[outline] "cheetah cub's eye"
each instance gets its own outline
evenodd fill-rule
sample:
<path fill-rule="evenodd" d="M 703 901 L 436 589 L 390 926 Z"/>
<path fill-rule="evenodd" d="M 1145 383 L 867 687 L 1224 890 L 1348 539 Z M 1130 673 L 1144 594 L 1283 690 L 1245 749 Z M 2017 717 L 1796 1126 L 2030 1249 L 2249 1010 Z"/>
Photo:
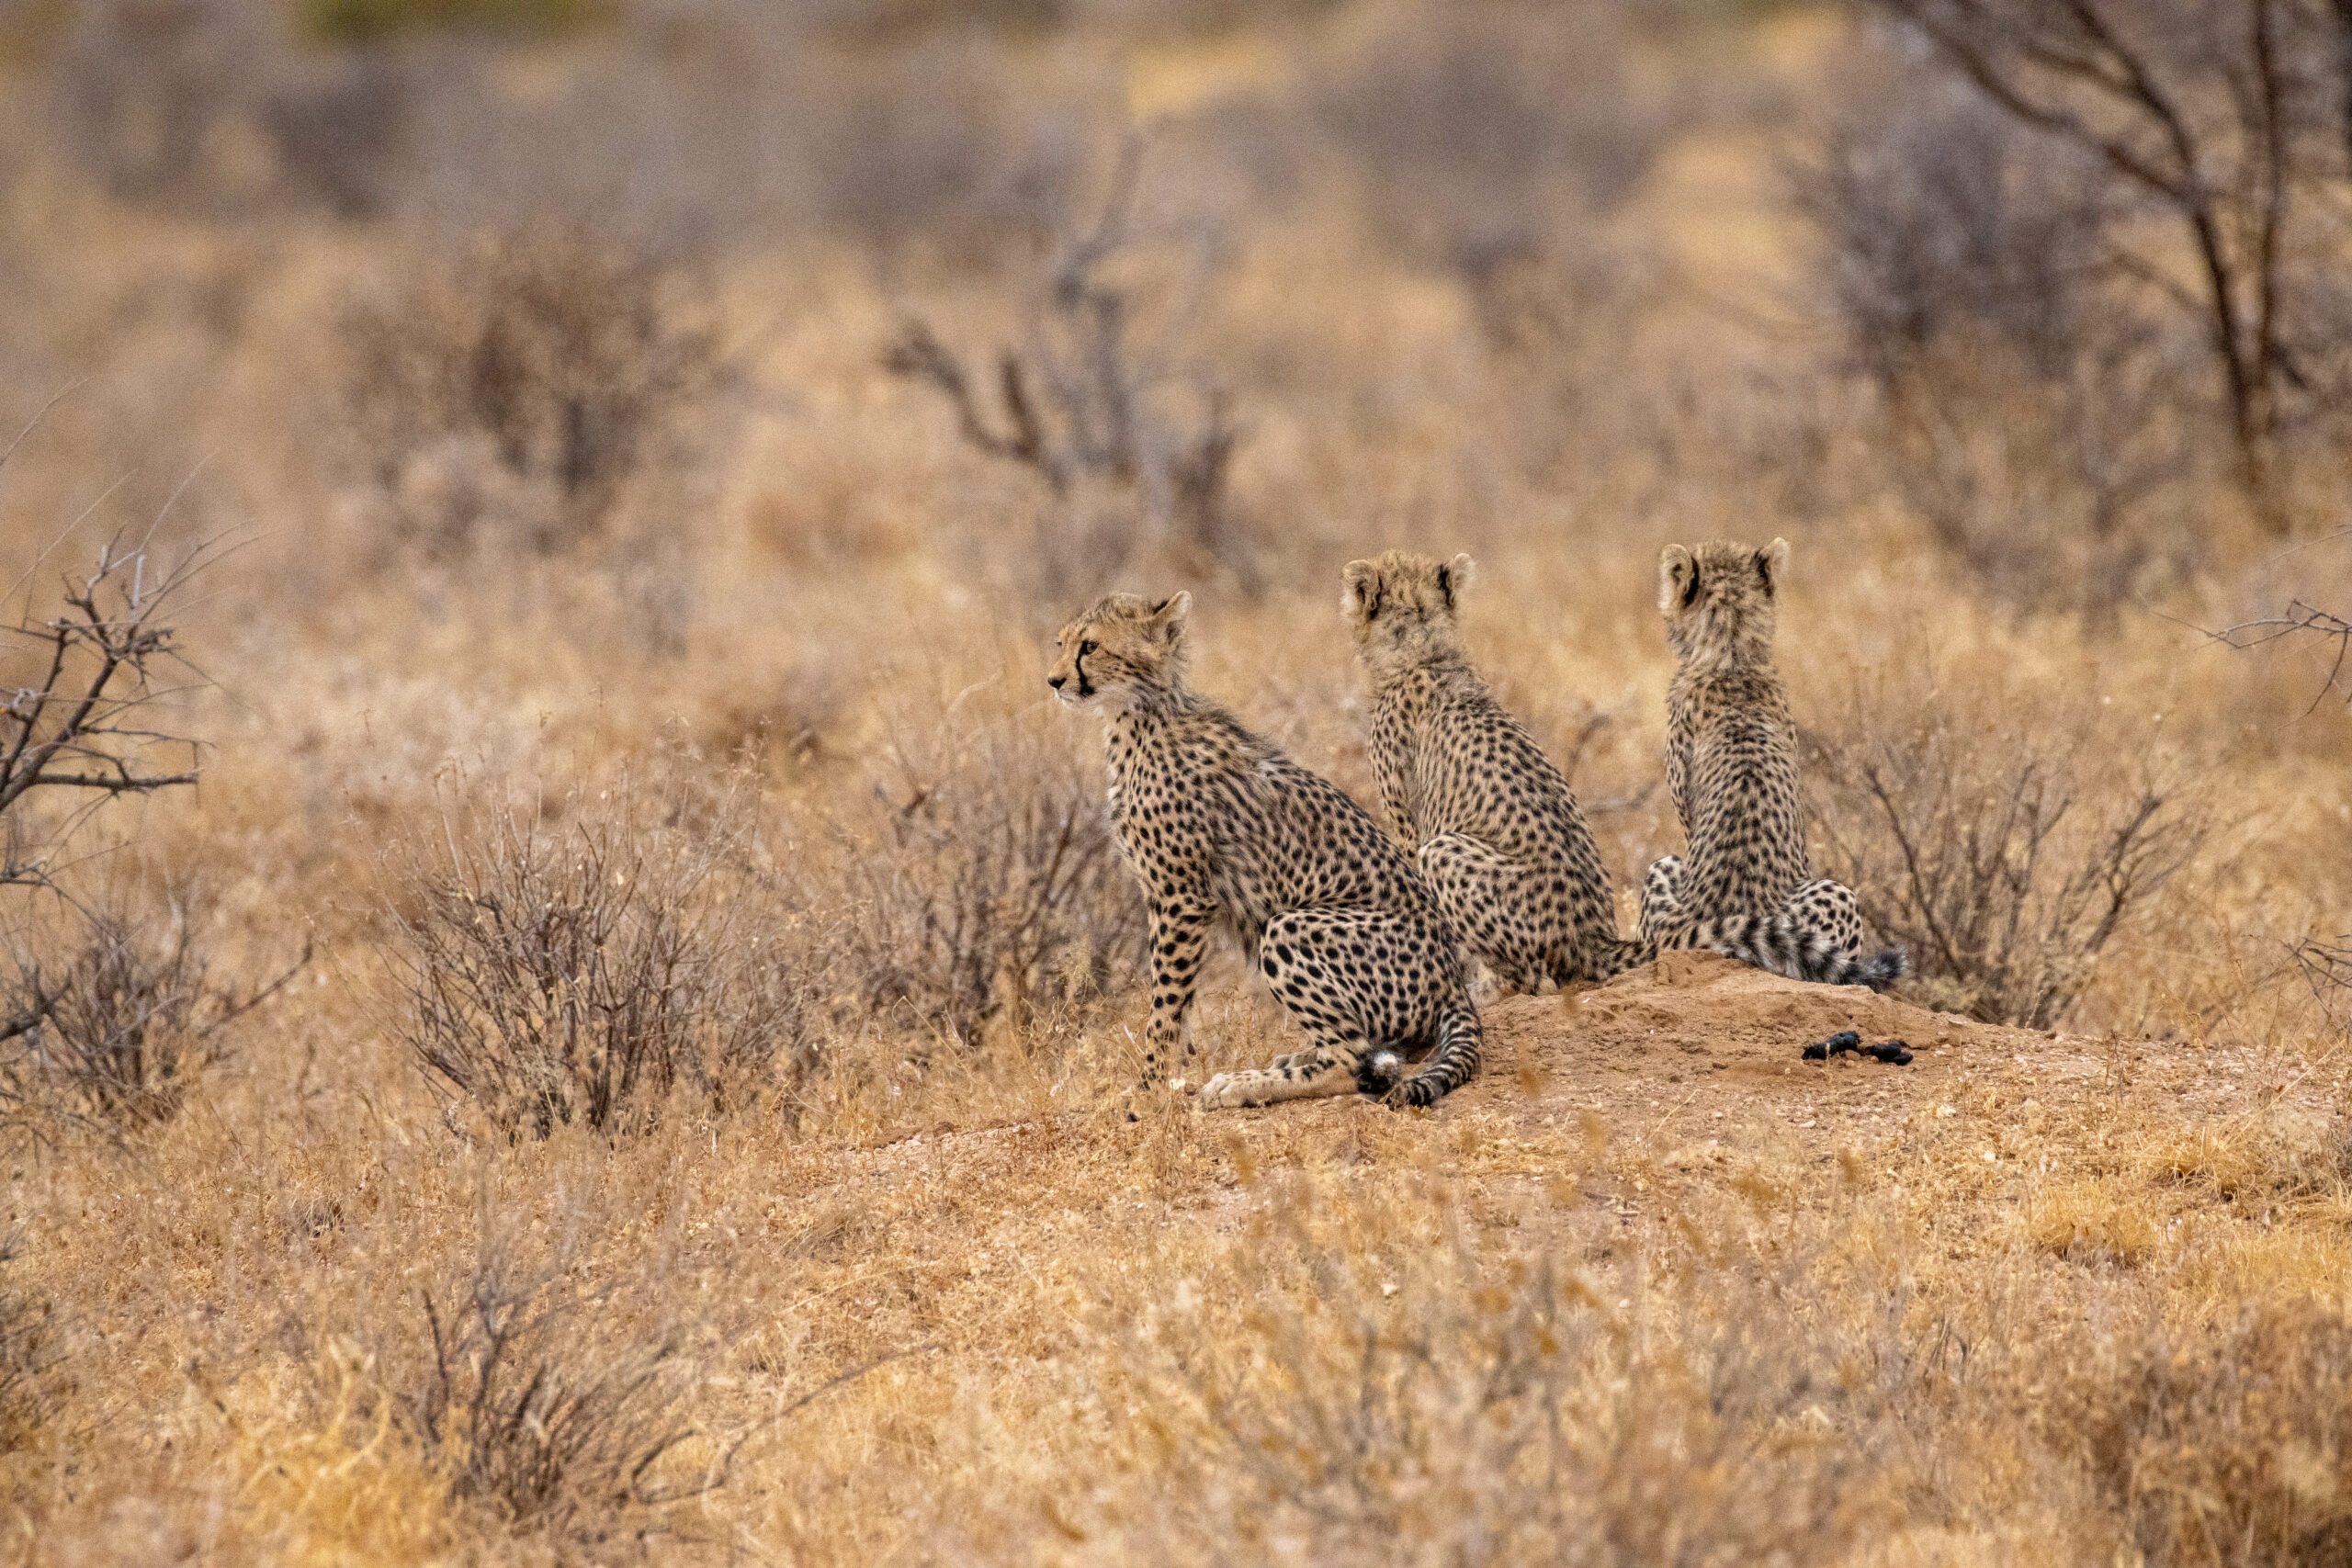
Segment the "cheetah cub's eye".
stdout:
<path fill-rule="evenodd" d="M 1080 656 L 1090 656 L 1097 650 L 1098 644 L 1091 639 L 1081 641 L 1080 651 Z"/>

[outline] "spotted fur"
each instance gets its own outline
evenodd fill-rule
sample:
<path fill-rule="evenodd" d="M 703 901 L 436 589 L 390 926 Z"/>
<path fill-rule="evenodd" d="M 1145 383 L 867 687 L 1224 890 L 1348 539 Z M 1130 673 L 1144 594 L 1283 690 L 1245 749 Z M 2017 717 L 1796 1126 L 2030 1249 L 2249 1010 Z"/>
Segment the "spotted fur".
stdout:
<path fill-rule="evenodd" d="M 1093 604 L 1062 629 L 1048 683 L 1066 704 L 1093 705 L 1105 715 L 1111 813 L 1119 843 L 1152 905 L 1151 1001 L 1143 1080 L 1147 1089 L 1163 1078 L 1178 1051 L 1192 1055 L 1186 1022 L 1211 930 L 1230 929 L 1308 1040 L 1308 1047 L 1258 1070 L 1217 1075 L 1200 1092 L 1203 1107 L 1252 1106 L 1358 1089 L 1385 1091 L 1391 1105 L 1428 1105 L 1476 1073 L 1482 1033 L 1453 931 L 1413 864 L 1355 802 L 1189 688 L 1185 676 L 1187 593 L 1155 603 L 1119 593 Z M 1405 1053 L 1426 1044 L 1434 1052 L 1422 1072 L 1404 1077 Z"/>
<path fill-rule="evenodd" d="M 1659 604 L 1679 666 L 1668 694 L 1668 784 L 1686 836 L 1689 857 L 1664 857 L 1647 870 L 1640 923 L 1641 938 L 1662 948 L 1708 945 L 1790 977 L 1884 988 L 1904 973 L 1905 957 L 1893 948 L 1860 962 L 1860 923 L 1852 893 L 1833 880 L 1809 879 L 1805 828 L 1798 781 L 1795 729 L 1772 658 L 1777 594 L 1785 579 L 1790 547 L 1777 538 L 1762 551 L 1724 541 L 1665 548 L 1660 560 Z"/>
<path fill-rule="evenodd" d="M 1546 977 L 1558 985 L 1605 980 L 1654 956 L 1654 951 L 1619 937 L 1609 879 L 1595 840 L 1568 782 L 1523 725 L 1498 702 L 1470 663 L 1459 628 L 1459 605 L 1476 566 L 1466 554 L 1443 563 L 1411 552 L 1391 551 L 1344 569 L 1342 603 L 1373 695 L 1370 754 L 1391 827 L 1417 853 L 1420 868 L 1467 953 L 1484 962 L 1505 989 L 1532 993 Z"/>

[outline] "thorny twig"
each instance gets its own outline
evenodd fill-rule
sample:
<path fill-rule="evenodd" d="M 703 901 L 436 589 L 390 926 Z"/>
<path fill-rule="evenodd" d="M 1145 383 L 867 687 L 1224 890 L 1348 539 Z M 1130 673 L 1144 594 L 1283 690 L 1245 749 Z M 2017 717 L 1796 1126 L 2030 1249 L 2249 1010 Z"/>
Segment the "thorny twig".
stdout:
<path fill-rule="evenodd" d="M 2258 647 L 2301 634 L 2312 634 L 2337 645 L 2325 682 L 2307 711 L 2314 710 L 2329 691 L 2340 691 L 2352 705 L 2352 690 L 2346 687 L 2341 679 L 2348 658 L 2352 658 L 2352 622 L 2299 600 L 2291 601 L 2284 615 L 2245 622 L 2203 635 L 2240 650 Z"/>
<path fill-rule="evenodd" d="M 77 584 L 67 581 L 61 613 L 43 622 L 28 621 L 4 629 L 31 645 L 39 679 L 0 693 L 0 814 L 8 811 L 31 792 L 46 788 L 89 792 L 94 805 L 122 795 L 143 795 L 197 781 L 196 743 L 144 726 L 138 716 L 169 692 L 152 683 L 158 666 L 173 660 L 193 671 L 175 649 L 174 628 L 158 623 L 158 612 L 211 558 L 204 546 L 153 579 L 147 539 L 130 544 L 118 535 L 100 547 L 93 570 Z M 23 840 L 12 837 L 0 866 L 0 885 L 49 886 L 47 863 L 23 853 Z M 153 746 L 184 744 L 190 748 L 190 767 L 161 772 L 142 765 L 140 756 Z"/>

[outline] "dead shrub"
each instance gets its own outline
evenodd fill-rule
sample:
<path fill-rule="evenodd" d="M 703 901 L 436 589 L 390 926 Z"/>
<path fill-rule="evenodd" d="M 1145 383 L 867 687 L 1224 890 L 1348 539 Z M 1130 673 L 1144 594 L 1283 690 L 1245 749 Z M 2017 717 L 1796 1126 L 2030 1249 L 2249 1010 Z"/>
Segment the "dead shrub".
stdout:
<path fill-rule="evenodd" d="M 1929 1005 L 1984 1021 L 2050 1030 L 2072 1013 L 2095 976 L 2102 952 L 2149 915 L 2153 895 L 2201 850 L 2215 825 L 2204 785 L 2180 762 L 2149 756 L 2147 737 L 2128 744 L 2097 706 L 2064 699 L 2027 702 L 2005 693 L 1980 705 L 1946 688 L 1860 682 L 1841 715 L 1803 734 L 1820 869 L 1854 889 L 1865 917 L 1885 939 L 1905 948 Z"/>
<path fill-rule="evenodd" d="M 430 1357 L 394 1395 L 400 1416 L 431 1460 L 443 1467 L 455 1498 L 491 1509 L 509 1529 L 590 1545 L 654 1532 L 670 1506 L 707 1493 L 723 1480 L 724 1457 L 708 1450 L 684 1409 L 700 1374 L 701 1360 L 683 1336 L 668 1328 L 650 1338 L 616 1329 L 610 1302 L 546 1274 L 533 1274 L 501 1249 L 488 1248 L 454 1301 L 422 1300 Z"/>
<path fill-rule="evenodd" d="M 682 759 L 665 758 L 646 778 L 629 777 L 594 796 L 576 789 L 558 813 L 503 807 L 452 813 L 434 851 L 415 845 L 396 857 L 391 874 L 398 891 L 386 957 L 399 998 L 398 1035 L 432 1080 L 470 1100 L 509 1135 L 545 1136 L 560 1124 L 618 1132 L 645 1126 L 674 1091 L 712 1113 L 738 1107 L 775 1077 L 804 1066 L 810 1050 L 810 976 L 769 937 L 785 923 L 748 869 L 751 801 L 741 773 L 713 792 L 697 787 Z"/>
<path fill-rule="evenodd" d="M 1865 91 L 1792 182 L 1797 202 L 1826 241 L 1826 306 L 1843 333 L 1847 355 L 1878 395 L 1894 483 L 1937 537 L 1996 594 L 2014 604 L 2110 613 L 2153 567 L 2184 570 L 2202 539 L 2188 491 L 2216 419 L 2197 359 L 2200 347 L 2116 254 L 2113 230 L 2120 219 L 2096 155 L 2027 130 L 1982 100 L 1918 73 L 1896 73 Z"/>
<path fill-rule="evenodd" d="M 282 990 L 309 962 L 308 949 L 287 969 L 257 987 L 240 990 L 212 978 L 212 956 L 197 933 L 209 907 L 200 891 L 183 886 L 167 889 L 158 908 L 118 893 L 107 904 L 74 914 L 84 935 L 60 965 L 21 956 L 8 1007 L 17 1021 L 33 1021 L 0 1050 L 0 1102 L 31 1129 L 52 1123 L 94 1124 L 118 1133 L 166 1122 L 177 1113 L 203 1071 L 228 1058 L 232 1027 Z"/>
<path fill-rule="evenodd" d="M 2235 449 L 2238 475 L 2266 524 L 2283 531 L 2290 522 L 2276 488 L 2282 439 L 2301 428 L 2324 450 L 2339 441 L 2332 400 L 2345 386 L 2340 254 L 2346 242 L 2342 71 L 2352 23 L 2341 6 L 2282 6 L 2272 0 L 2140 0 L 2132 6 L 2007 4 L 2002 0 L 1880 0 L 1900 33 L 1953 89 L 2084 174 L 2056 205 L 2083 215 L 2099 235 L 2094 255 L 2106 281 L 2121 281 L 2177 332 L 2200 341 L 2208 368 L 2192 398 L 2213 408 Z"/>
<path fill-rule="evenodd" d="M 991 374 L 977 378 L 922 318 L 910 318 L 883 355 L 888 371 L 932 387 L 950 405 L 963 440 L 980 453 L 1030 468 L 1046 487 L 1058 536 L 1045 551 L 1047 597 L 1064 597 L 1080 582 L 1098 582 L 1145 558 L 1162 570 L 1229 572 L 1247 589 L 1255 585 L 1254 542 L 1239 525 L 1228 493 L 1229 469 L 1243 435 L 1225 389 L 1204 366 L 1181 364 L 1177 346 L 1186 322 L 1170 299 L 1179 291 L 1138 282 L 1136 258 L 1148 251 L 1135 227 L 1144 146 L 1132 136 L 1121 144 L 1102 209 L 1090 230 L 1060 240 L 1049 265 L 1023 287 L 1031 299 L 1026 343 L 999 351 Z"/>
<path fill-rule="evenodd" d="M 480 541 L 501 538 L 543 555 L 565 551 L 594 536 L 613 516 L 631 484 L 676 476 L 688 465 L 691 420 L 724 379 L 718 343 L 675 300 L 673 277 L 656 262 L 559 231 L 483 237 L 463 254 L 426 261 L 409 283 L 343 317 L 345 447 L 393 536 L 441 557 L 461 556 Z"/>
<path fill-rule="evenodd" d="M 1033 716 L 992 722 L 961 736 L 947 725 L 922 743 L 902 745 L 876 800 L 877 819 L 859 826 L 852 852 L 844 963 L 863 1012 L 963 1044 L 977 1044 L 993 1023 L 1019 1027 L 1049 1005 L 1084 1004 L 1126 993 L 1140 981 L 1148 923 L 1144 902 L 1116 847 L 1097 772 L 1035 727 Z"/>

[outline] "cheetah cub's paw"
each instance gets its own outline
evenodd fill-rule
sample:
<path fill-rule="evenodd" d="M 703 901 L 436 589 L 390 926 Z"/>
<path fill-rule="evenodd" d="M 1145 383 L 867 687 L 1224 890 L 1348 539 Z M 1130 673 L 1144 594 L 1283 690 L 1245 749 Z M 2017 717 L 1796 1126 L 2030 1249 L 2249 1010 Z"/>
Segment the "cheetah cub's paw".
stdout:
<path fill-rule="evenodd" d="M 1389 1109 L 1396 1110 L 1428 1106 L 1434 1102 L 1436 1094 L 1430 1084 L 1422 1077 L 1416 1077 L 1396 1084 L 1383 1098 L 1383 1104 Z"/>
<path fill-rule="evenodd" d="M 1250 1108 L 1258 1103 L 1250 1096 L 1248 1080 L 1257 1075 L 1221 1073 L 1212 1077 L 1199 1091 L 1199 1103 L 1203 1110 Z"/>

